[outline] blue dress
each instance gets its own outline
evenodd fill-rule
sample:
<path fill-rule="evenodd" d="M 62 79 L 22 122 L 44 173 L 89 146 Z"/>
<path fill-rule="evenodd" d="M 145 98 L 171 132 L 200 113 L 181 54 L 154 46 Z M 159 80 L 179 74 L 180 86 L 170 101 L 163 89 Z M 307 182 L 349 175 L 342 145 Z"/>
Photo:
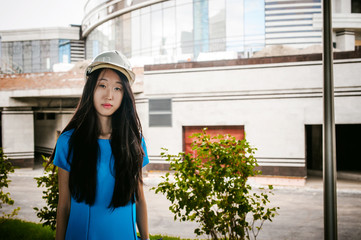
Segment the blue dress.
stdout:
<path fill-rule="evenodd" d="M 112 198 L 114 187 L 115 179 L 111 173 L 111 169 L 114 162 L 109 139 L 98 139 L 99 148 L 100 150 L 97 169 L 97 191 L 94 205 L 89 205 L 83 202 L 77 202 L 71 196 L 71 206 L 66 235 L 66 239 L 74 239 L 78 240 L 87 239 L 108 239 L 106 240 L 117 239 L 136 240 L 136 210 L 135 203 L 129 202 L 126 206 L 116 208 L 113 210 L 108 208 Z M 74 130 L 71 130 L 64 133 L 58 138 L 54 160 L 55 165 L 69 172 L 70 166 L 67 161 L 68 151 L 68 142 Z M 147 152 L 144 139 L 142 139 L 142 146 L 145 153 L 143 160 L 143 167 L 149 163 Z"/>

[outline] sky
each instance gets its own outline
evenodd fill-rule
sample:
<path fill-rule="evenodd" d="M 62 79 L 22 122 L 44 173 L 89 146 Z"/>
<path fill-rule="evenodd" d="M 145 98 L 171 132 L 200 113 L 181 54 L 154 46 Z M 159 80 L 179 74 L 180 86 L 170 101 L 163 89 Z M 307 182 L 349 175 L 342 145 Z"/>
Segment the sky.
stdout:
<path fill-rule="evenodd" d="M 84 7 L 87 0 L 0 0 L 0 30 L 10 30 L 34 28 L 68 26 L 71 24 L 79 24 L 80 26 L 84 13 Z"/>

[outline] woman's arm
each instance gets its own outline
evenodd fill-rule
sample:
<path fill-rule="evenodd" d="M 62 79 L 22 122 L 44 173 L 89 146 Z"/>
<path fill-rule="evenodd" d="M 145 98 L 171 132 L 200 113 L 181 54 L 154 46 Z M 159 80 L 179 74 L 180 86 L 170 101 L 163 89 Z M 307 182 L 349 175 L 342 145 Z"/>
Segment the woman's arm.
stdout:
<path fill-rule="evenodd" d="M 57 209 L 56 234 L 56 240 L 61 240 L 65 239 L 65 237 L 68 221 L 70 210 L 71 200 L 70 196 L 69 183 L 69 172 L 66 171 L 61 168 L 58 168 L 58 174 L 59 194 L 58 205 Z"/>
<path fill-rule="evenodd" d="M 139 198 L 137 202 L 136 203 L 136 217 L 138 229 L 140 233 L 141 239 L 142 240 L 144 240 L 149 239 L 148 222 L 147 209 L 146 202 L 143 189 L 143 184 L 140 184 L 139 191 Z"/>

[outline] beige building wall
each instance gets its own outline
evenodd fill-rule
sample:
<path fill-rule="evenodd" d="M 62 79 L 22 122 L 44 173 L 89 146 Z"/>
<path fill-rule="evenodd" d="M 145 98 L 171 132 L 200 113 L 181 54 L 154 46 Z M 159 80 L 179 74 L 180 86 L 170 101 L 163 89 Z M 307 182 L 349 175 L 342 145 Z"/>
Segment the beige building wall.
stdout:
<path fill-rule="evenodd" d="M 30 109 L 21 109 L 21 111 L 16 111 L 12 109 L 3 109 L 1 117 L 2 117 L 2 144 L 3 150 L 6 156 L 11 159 L 14 164 L 25 167 L 32 167 L 34 160 L 34 124 L 33 111 Z"/>
<path fill-rule="evenodd" d="M 145 131 L 151 163 L 165 163 L 160 157 L 161 148 L 165 147 L 173 154 L 183 151 L 183 126 L 219 126 L 244 125 L 246 137 L 254 147 L 258 148 L 256 155 L 260 166 L 292 168 L 296 172 L 306 174 L 306 167 L 305 124 L 323 124 L 322 86 L 323 70 L 321 60 L 310 62 L 299 62 L 276 64 L 267 64 L 205 68 L 175 69 L 152 71 L 146 71 L 144 80 L 145 84 L 143 97 L 149 99 L 168 98 L 172 99 L 172 127 L 149 127 L 149 115 L 147 111 L 146 102 L 142 103 L 141 118 Z M 335 97 L 335 114 L 336 124 L 361 123 L 361 112 L 358 108 L 361 104 L 361 78 L 360 80 L 361 59 L 352 60 L 336 60 L 334 67 Z"/>

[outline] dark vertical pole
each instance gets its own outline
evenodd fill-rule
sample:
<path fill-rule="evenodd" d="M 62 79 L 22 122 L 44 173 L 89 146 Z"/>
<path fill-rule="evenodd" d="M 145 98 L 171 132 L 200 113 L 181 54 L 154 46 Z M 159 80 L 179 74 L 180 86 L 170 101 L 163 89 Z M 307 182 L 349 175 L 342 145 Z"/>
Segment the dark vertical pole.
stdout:
<path fill-rule="evenodd" d="M 332 13 L 331 0 L 323 0 L 323 67 L 324 71 L 323 96 L 324 117 L 323 132 L 323 153 L 324 151 L 323 168 L 324 194 L 324 240 L 337 240 L 337 205 L 336 182 L 336 160 L 335 137 L 334 106 L 333 66 L 333 53 L 332 30 Z"/>

